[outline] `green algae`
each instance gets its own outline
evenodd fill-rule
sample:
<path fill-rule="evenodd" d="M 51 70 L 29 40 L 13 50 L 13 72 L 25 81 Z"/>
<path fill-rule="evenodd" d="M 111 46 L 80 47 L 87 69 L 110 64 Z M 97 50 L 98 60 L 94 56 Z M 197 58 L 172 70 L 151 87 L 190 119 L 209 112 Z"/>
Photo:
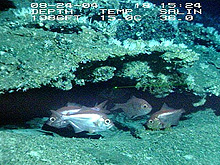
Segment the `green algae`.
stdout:
<path fill-rule="evenodd" d="M 93 71 L 94 80 L 92 81 L 95 82 L 106 81 L 110 79 L 114 76 L 114 72 L 116 69 L 115 67 L 105 66 L 97 68 Z"/>

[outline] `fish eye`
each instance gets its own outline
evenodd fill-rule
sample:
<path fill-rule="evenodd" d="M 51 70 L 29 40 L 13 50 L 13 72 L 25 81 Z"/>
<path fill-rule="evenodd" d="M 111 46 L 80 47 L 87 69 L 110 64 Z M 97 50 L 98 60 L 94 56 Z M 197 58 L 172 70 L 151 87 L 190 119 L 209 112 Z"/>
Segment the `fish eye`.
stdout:
<path fill-rule="evenodd" d="M 51 117 L 49 120 L 52 122 L 53 122 L 57 119 L 55 117 Z"/>
<path fill-rule="evenodd" d="M 142 108 L 147 108 L 149 106 L 146 104 L 141 105 L 144 107 Z"/>
<path fill-rule="evenodd" d="M 153 123 L 153 120 L 151 120 L 147 121 L 151 124 Z"/>
<path fill-rule="evenodd" d="M 104 121 L 106 125 L 109 125 L 111 123 L 110 119 L 107 119 Z"/>

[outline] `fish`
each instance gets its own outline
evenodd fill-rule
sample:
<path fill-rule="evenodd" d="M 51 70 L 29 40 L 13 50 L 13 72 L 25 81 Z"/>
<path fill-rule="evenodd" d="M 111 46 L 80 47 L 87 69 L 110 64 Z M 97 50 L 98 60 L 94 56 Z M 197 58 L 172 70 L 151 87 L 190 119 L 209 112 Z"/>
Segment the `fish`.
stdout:
<path fill-rule="evenodd" d="M 56 117 L 56 121 L 54 121 L 52 126 L 56 127 L 57 128 L 63 128 L 63 127 L 65 124 L 70 125 L 74 128 L 75 133 L 77 133 L 85 131 L 91 133 L 105 131 L 109 129 L 114 126 L 114 125 L 111 120 L 107 117 L 107 115 L 101 112 L 90 109 L 87 110 L 81 110 L 75 113 L 71 114 L 63 115 L 62 113 L 52 110 L 51 111 L 54 117 L 55 116 Z"/>
<path fill-rule="evenodd" d="M 133 119 L 137 117 L 145 115 L 151 112 L 152 108 L 152 107 L 146 100 L 132 96 L 126 103 L 120 104 L 115 104 L 115 106 L 110 110 L 112 111 L 118 109 L 122 109 L 127 117 Z"/>
<path fill-rule="evenodd" d="M 53 113 L 52 114 L 49 118 L 45 124 L 50 126 L 53 127 L 57 128 L 61 129 L 59 128 L 64 128 L 68 126 L 69 125 L 68 121 L 62 119 L 61 116 L 66 114 L 63 114 L 60 112 L 52 110 L 49 110 Z"/>
<path fill-rule="evenodd" d="M 47 121 L 46 124 L 53 127 L 60 128 L 64 128 L 68 126 L 70 124 L 64 120 L 61 120 L 59 116 L 54 113 L 52 113 L 50 117 Z M 56 111 L 56 112 L 62 115 L 68 115 L 76 113 L 80 111 L 81 109 L 81 107 L 79 106 L 66 106 L 61 108 L 57 110 Z M 53 111 L 55 110 L 50 110 Z"/>
<path fill-rule="evenodd" d="M 166 103 L 164 103 L 161 109 L 153 114 L 151 116 L 147 123 L 147 127 L 151 129 L 156 130 L 162 129 L 169 128 L 174 125 L 178 125 L 179 120 L 181 116 L 185 111 L 184 109 L 175 109 L 168 107 Z"/>
<path fill-rule="evenodd" d="M 73 103 L 67 103 L 67 106 L 61 108 L 55 111 L 62 115 L 66 115 L 69 116 L 74 114 L 80 111 L 91 110 L 104 113 L 109 113 L 109 111 L 104 108 L 107 101 L 105 101 L 101 103 L 92 107 L 81 106 L 81 105 Z M 52 113 L 52 114 L 46 123 L 47 125 L 58 128 L 64 128 L 68 126 L 69 124 L 68 122 L 60 118 L 56 113 Z M 54 110 L 50 110 L 53 112 L 54 112 Z"/>
<path fill-rule="evenodd" d="M 101 102 L 103 103 L 97 104 L 93 107 L 91 107 L 81 106 L 75 103 L 69 103 L 68 101 L 67 106 L 68 107 L 82 107 L 80 108 L 85 110 L 88 109 L 98 111 L 105 113 L 109 113 L 109 111 L 105 109 L 105 108 L 107 101 L 108 100 Z M 70 111 L 69 113 L 71 113 Z"/>

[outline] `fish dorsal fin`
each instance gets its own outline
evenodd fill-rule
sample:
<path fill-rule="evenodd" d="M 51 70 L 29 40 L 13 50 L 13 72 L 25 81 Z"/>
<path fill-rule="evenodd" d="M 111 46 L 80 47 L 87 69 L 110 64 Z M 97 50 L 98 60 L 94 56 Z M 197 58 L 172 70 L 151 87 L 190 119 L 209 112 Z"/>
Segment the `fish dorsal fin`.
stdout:
<path fill-rule="evenodd" d="M 126 103 L 124 103 L 122 104 L 131 103 L 135 101 L 133 100 L 139 99 L 133 95 L 132 95 L 129 100 L 128 99 Z"/>
<path fill-rule="evenodd" d="M 66 105 L 68 107 L 81 107 L 81 105 L 80 104 L 68 102 Z"/>
<path fill-rule="evenodd" d="M 174 108 L 169 107 L 165 102 L 161 108 L 161 111 L 172 110 Z"/>
<path fill-rule="evenodd" d="M 106 114 L 110 113 L 110 111 L 106 109 L 106 103 L 109 101 L 107 100 L 105 101 L 104 101 L 96 106 L 91 108 L 92 109 L 96 111 L 99 111 L 103 113 L 108 113 Z"/>
<path fill-rule="evenodd" d="M 105 107 L 105 103 L 106 104 L 108 100 L 104 101 L 101 103 L 97 105 L 97 102 L 95 106 L 96 108 L 100 108 L 100 109 Z"/>
<path fill-rule="evenodd" d="M 87 110 L 91 110 L 91 108 L 84 106 L 82 106 L 81 109 L 81 111 Z"/>
<path fill-rule="evenodd" d="M 175 109 L 170 107 L 165 103 L 164 103 L 160 111 L 182 111 L 180 112 L 185 113 L 186 112 L 183 108 L 179 109 Z"/>
<path fill-rule="evenodd" d="M 76 113 L 82 109 L 79 107 L 72 106 L 68 107 L 63 107 L 55 111 L 63 115 L 71 115 Z"/>
<path fill-rule="evenodd" d="M 53 110 L 50 110 L 52 113 L 53 114 L 57 117 L 62 117 L 62 113 L 61 115 L 60 113 Z"/>
<path fill-rule="evenodd" d="M 130 99 L 137 99 L 137 97 L 133 95 Z"/>
<path fill-rule="evenodd" d="M 76 110 L 81 108 L 80 107 L 74 106 L 66 106 L 68 107 L 63 107 L 59 109 L 57 110 L 59 111 L 63 111 L 74 110 L 78 111 Z"/>

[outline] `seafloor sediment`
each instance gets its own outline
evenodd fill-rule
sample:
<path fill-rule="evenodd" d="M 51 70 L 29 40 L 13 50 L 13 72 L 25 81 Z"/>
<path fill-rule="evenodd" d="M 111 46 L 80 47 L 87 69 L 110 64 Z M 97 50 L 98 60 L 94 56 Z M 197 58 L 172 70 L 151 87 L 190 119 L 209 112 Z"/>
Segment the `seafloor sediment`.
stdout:
<path fill-rule="evenodd" d="M 68 138 L 57 136 L 52 136 L 44 134 L 38 129 L 1 129 L 0 134 L 1 140 L 0 138 L 1 146 L 0 151 L 1 157 L 0 164 L 14 165 L 45 164 L 98 164 L 115 164 L 119 165 L 130 164 L 148 164 L 152 165 L 177 164 L 193 164 L 197 165 L 204 164 L 220 164 L 219 156 L 220 152 L 219 138 L 220 130 L 219 132 L 220 118 L 214 114 L 213 110 L 209 109 L 205 109 L 193 114 L 187 115 L 187 120 L 181 121 L 179 125 L 169 130 L 161 131 L 151 131 L 147 130 L 140 133 L 141 139 L 134 138 L 130 133 L 121 131 L 107 134 L 103 139 Z"/>

